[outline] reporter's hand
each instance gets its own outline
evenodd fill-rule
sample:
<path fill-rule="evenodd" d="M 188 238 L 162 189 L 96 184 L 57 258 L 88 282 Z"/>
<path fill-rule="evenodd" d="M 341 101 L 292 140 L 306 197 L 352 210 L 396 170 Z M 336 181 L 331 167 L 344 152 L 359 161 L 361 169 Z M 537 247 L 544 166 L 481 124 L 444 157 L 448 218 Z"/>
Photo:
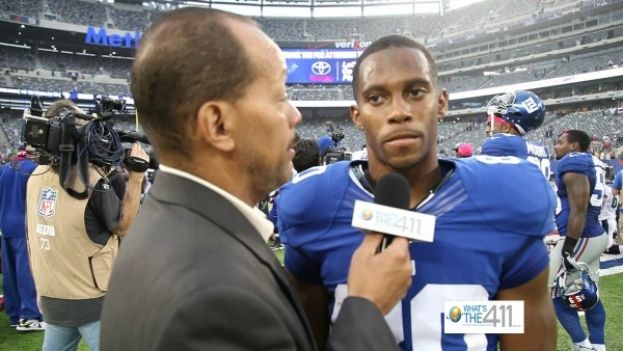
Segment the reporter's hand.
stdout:
<path fill-rule="evenodd" d="M 392 242 L 383 252 L 376 253 L 384 235 L 376 234 L 366 234 L 363 241 L 352 257 L 348 278 L 348 295 L 366 298 L 377 306 L 384 316 L 406 295 L 407 290 L 411 284 L 412 268 L 407 239 L 395 237 Z"/>

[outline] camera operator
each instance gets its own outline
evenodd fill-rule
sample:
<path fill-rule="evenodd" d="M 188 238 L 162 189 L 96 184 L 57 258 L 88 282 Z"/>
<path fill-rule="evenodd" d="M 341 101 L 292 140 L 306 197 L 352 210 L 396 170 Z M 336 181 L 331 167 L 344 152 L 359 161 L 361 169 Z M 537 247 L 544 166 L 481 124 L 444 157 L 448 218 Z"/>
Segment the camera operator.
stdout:
<path fill-rule="evenodd" d="M 117 255 L 119 243 L 137 214 L 144 172 L 130 170 L 127 185 L 122 175 L 111 166 L 102 166 L 90 161 L 86 165 L 88 181 L 81 177 L 79 155 L 76 151 L 73 156 L 67 179 L 63 182 L 62 165 L 47 165 L 37 167 L 27 184 L 27 215 L 28 239 L 33 275 L 40 298 L 40 305 L 46 324 L 43 345 L 43 351 L 75 350 L 82 336 L 91 350 L 99 350 L 100 318 L 102 305 L 112 267 Z M 53 118 L 68 112 L 83 112 L 69 100 L 58 100 L 46 112 L 44 117 Z M 129 155 L 148 162 L 149 158 L 139 143 L 135 143 Z M 75 124 L 84 126 L 87 122 L 77 118 Z M 85 190 L 84 196 L 75 196 Z"/>
<path fill-rule="evenodd" d="M 322 162 L 322 164 L 330 164 L 341 161 L 351 159 L 351 153 L 344 147 L 339 146 L 340 142 L 344 139 L 345 135 L 341 129 L 335 130 L 332 128 L 328 131 L 328 135 L 320 137 L 317 141 L 318 147 L 320 151 Z"/>

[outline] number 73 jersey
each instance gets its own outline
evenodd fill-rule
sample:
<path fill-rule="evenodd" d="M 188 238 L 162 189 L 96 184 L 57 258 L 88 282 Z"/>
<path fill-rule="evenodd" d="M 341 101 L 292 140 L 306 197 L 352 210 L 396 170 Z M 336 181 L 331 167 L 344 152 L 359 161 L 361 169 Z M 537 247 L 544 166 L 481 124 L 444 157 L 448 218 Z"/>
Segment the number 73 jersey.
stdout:
<path fill-rule="evenodd" d="M 385 317 L 402 350 L 437 351 L 496 350 L 498 336 L 493 334 L 445 334 L 442 328 L 448 311 L 444 311 L 444 302 L 463 300 L 492 300 L 500 290 L 516 288 L 534 278 L 548 266 L 548 254 L 542 240 L 545 234 L 554 229 L 553 216 L 555 197 L 549 184 L 536 167 L 526 161 L 513 157 L 476 156 L 472 158 L 451 161 L 439 160 L 445 176 L 443 182 L 431 197 L 412 210 L 436 216 L 435 236 L 433 243 L 415 242 L 410 244 L 414 276 L 406 297 Z M 363 239 L 363 232 L 351 226 L 354 200 L 373 201 L 373 195 L 368 191 L 360 174 L 365 161 L 337 163 L 311 169 L 300 174 L 281 189 L 278 201 L 278 225 L 281 239 L 286 246 L 285 267 L 297 278 L 310 284 L 323 285 L 329 294 L 328 315 L 335 318 L 342 301 L 347 295 L 347 276 L 352 255 Z"/>
<path fill-rule="evenodd" d="M 557 193 L 561 202 L 561 209 L 556 215 L 556 221 L 560 235 L 567 235 L 567 225 L 570 212 L 569 200 L 563 178 L 566 173 L 576 173 L 581 174 L 587 177 L 589 182 L 591 195 L 587 209 L 585 226 L 580 237 L 595 237 L 601 235 L 604 231 L 598 219 L 601 210 L 605 188 L 605 177 L 606 173 L 604 165 L 600 160 L 588 153 L 580 153 L 572 152 L 560 159 L 556 166 L 556 181 Z"/>

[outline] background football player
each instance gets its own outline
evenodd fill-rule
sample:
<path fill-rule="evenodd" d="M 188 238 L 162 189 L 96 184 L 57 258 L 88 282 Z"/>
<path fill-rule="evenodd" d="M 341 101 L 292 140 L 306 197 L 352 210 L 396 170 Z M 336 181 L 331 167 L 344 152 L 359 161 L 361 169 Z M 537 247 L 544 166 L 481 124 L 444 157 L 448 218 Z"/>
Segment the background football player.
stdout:
<path fill-rule="evenodd" d="M 597 281 L 599 276 L 599 259 L 607 244 L 608 239 L 598 219 L 603 199 L 605 183 L 605 170 L 600 161 L 589 153 L 591 139 L 585 132 L 578 130 L 570 130 L 561 134 L 554 148 L 558 162 L 556 172 L 557 191 L 561 202 L 561 210 L 557 213 L 556 221 L 560 234 L 566 238 L 559 242 L 550 254 L 550 283 L 553 287 L 556 276 L 562 270 L 572 271 L 578 268 L 576 262 L 586 263 L 591 271 L 593 280 Z M 554 304 L 558 319 L 573 341 L 575 350 L 590 350 L 605 351 L 604 331 L 606 316 L 605 310 L 600 300 L 592 305 L 587 305 L 570 297 L 554 295 Z M 589 333 L 588 339 L 579 321 L 578 310 L 584 310 Z"/>
<path fill-rule="evenodd" d="M 495 96 L 487 104 L 487 120 L 485 133 L 488 137 L 483 144 L 481 154 L 495 156 L 513 156 L 525 159 L 539 167 L 547 179 L 551 168 L 548 154 L 543 145 L 526 141 L 524 137 L 527 133 L 539 127 L 543 124 L 546 109 L 542 99 L 532 92 L 523 90 L 509 92 Z"/>
<path fill-rule="evenodd" d="M 621 246 L 615 242 L 618 232 L 616 215 L 619 208 L 619 197 L 613 193 L 612 184 L 606 183 L 604 190 L 603 202 L 600 214 L 599 215 L 599 219 L 608 237 L 608 244 L 605 253 L 612 254 L 621 254 Z M 609 168 L 607 174 L 610 175 L 610 182 L 612 179 L 612 168 Z"/>

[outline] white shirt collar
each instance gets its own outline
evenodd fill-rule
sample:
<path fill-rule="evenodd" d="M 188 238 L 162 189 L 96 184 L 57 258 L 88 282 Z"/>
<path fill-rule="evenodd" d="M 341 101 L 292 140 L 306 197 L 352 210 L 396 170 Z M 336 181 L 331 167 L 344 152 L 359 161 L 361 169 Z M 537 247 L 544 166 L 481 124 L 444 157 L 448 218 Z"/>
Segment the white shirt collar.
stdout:
<path fill-rule="evenodd" d="M 213 184 L 196 176 L 181 170 L 161 164 L 160 165 L 158 170 L 187 179 L 197 183 L 210 189 L 222 196 L 238 209 L 251 223 L 257 230 L 266 242 L 273 233 L 273 223 L 267 219 L 262 211 L 245 203 L 233 195 Z"/>

